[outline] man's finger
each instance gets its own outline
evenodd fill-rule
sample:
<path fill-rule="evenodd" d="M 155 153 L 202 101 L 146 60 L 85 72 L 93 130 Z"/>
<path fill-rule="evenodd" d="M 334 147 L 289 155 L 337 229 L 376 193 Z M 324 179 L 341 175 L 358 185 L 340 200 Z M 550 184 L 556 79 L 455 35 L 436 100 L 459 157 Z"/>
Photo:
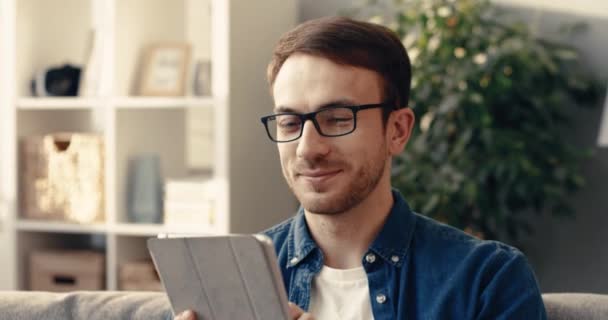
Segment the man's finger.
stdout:
<path fill-rule="evenodd" d="M 289 318 L 293 320 L 298 319 L 303 313 L 304 315 L 304 311 L 295 304 L 291 302 L 290 301 L 288 305 L 289 307 Z"/>
<path fill-rule="evenodd" d="M 187 310 L 177 315 L 174 320 L 196 320 L 196 316 L 194 312 L 190 310 Z"/>

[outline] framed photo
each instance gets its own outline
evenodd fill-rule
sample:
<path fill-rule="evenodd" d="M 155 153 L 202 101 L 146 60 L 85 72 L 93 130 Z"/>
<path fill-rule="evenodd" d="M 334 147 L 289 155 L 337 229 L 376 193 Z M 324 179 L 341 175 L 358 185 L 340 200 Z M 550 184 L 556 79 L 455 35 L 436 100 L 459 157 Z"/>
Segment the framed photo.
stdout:
<path fill-rule="evenodd" d="M 185 94 L 185 86 L 186 76 L 190 60 L 191 49 L 189 45 L 184 43 L 167 43 L 165 44 L 154 44 L 145 49 L 143 53 L 143 61 L 137 93 L 140 95 L 147 96 L 181 96 Z"/>

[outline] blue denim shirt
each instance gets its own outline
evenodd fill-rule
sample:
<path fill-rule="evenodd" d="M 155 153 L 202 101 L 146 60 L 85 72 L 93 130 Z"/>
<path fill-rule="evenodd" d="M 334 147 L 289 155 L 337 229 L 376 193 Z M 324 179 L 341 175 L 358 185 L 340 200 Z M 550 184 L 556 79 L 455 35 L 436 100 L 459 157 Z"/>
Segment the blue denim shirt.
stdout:
<path fill-rule="evenodd" d="M 362 264 L 367 274 L 373 315 L 375 320 L 390 319 L 546 319 L 545 309 L 535 277 L 523 254 L 516 249 L 495 241 L 481 241 L 458 230 L 412 212 L 399 192 L 393 191 L 394 204 L 385 224 L 378 235 L 362 258 Z M 306 311 L 310 308 L 311 282 L 323 265 L 323 254 L 310 235 L 302 208 L 297 215 L 265 232 L 274 242 L 288 298 Z"/>

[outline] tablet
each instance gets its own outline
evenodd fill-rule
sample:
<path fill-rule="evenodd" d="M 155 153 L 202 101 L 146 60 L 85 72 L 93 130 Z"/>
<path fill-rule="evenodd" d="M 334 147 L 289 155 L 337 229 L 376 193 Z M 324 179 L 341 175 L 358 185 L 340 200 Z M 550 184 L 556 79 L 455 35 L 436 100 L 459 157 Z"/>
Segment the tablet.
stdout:
<path fill-rule="evenodd" d="M 165 238 L 150 238 L 147 243 L 151 255 L 174 312 L 178 314 L 189 309 L 195 311 L 199 320 L 250 319 L 258 320 L 277 319 L 288 319 L 288 301 L 272 242 L 268 237 L 260 235 L 230 235 L 222 236 Z"/>

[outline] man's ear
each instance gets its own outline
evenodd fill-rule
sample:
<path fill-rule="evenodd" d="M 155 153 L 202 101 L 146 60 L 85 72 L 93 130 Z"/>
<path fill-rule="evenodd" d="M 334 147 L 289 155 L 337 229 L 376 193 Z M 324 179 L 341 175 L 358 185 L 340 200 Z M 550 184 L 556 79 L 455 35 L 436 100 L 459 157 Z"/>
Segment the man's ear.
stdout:
<path fill-rule="evenodd" d="M 405 146 L 409 140 L 415 123 L 415 116 L 413 110 L 408 107 L 396 110 L 391 113 L 387 122 L 387 134 L 388 150 L 391 156 L 397 155 L 403 151 Z"/>

